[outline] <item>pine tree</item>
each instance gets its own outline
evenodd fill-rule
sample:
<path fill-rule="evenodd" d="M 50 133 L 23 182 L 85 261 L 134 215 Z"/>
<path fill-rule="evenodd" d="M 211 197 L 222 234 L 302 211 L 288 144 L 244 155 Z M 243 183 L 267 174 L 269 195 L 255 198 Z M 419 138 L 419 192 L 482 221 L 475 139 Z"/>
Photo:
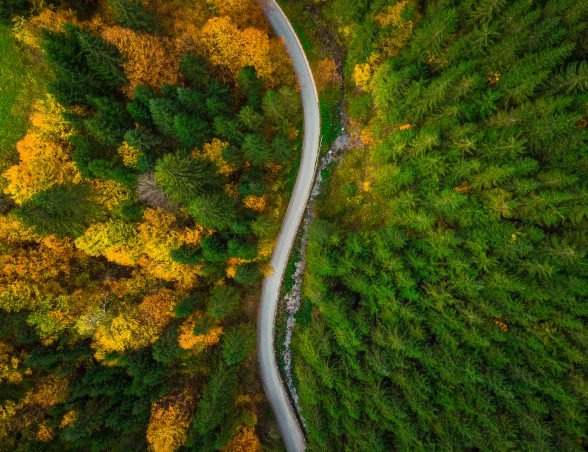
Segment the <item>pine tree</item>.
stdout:
<path fill-rule="evenodd" d="M 99 207 L 91 201 L 91 191 L 87 186 L 68 183 L 63 185 L 55 185 L 30 199 L 14 210 L 14 214 L 28 227 L 34 227 L 36 231 L 43 235 L 48 235 L 54 233 L 61 237 L 69 236 L 78 237 L 85 229 L 100 213 Z"/>
<path fill-rule="evenodd" d="M 212 291 L 211 296 L 208 301 L 208 307 L 207 311 L 210 316 L 215 319 L 221 320 L 232 314 L 237 310 L 241 297 L 241 295 L 238 289 L 232 286 L 225 285 L 216 286 Z"/>
<path fill-rule="evenodd" d="M 157 21 L 154 14 L 146 9 L 143 2 L 140 0 L 108 0 L 115 21 L 124 27 L 130 28 L 134 30 L 152 32 L 156 30 Z"/>
<path fill-rule="evenodd" d="M 193 159 L 179 152 L 167 154 L 157 162 L 155 172 L 155 179 L 158 183 L 168 195 L 173 202 L 187 204 L 192 202 L 196 197 L 204 194 L 208 188 L 214 185 L 215 180 L 214 171 L 209 163 L 202 161 Z"/>
<path fill-rule="evenodd" d="M 236 219 L 236 208 L 231 199 L 223 195 L 214 193 L 195 195 L 189 199 L 188 210 L 190 214 L 198 224 L 211 229 L 223 230 L 229 228 Z"/>
<path fill-rule="evenodd" d="M 238 364 L 242 361 L 254 350 L 256 337 L 255 332 L 255 328 L 250 324 L 240 324 L 227 330 L 222 339 L 222 351 L 226 364 L 230 366 Z"/>

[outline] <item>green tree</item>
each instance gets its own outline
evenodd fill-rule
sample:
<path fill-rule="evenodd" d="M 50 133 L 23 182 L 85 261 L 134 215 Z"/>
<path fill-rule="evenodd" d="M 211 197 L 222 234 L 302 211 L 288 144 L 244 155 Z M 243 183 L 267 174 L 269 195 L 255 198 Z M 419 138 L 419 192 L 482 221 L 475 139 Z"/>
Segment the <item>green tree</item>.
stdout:
<path fill-rule="evenodd" d="M 220 426 L 226 416 L 230 413 L 233 400 L 236 395 L 238 388 L 238 375 L 234 368 L 225 369 L 223 365 L 218 365 L 205 387 L 197 406 L 197 410 L 192 424 L 199 435 L 203 435 L 211 431 Z"/>
<path fill-rule="evenodd" d="M 55 185 L 48 189 L 35 195 L 13 211 L 16 216 L 28 227 L 34 227 L 37 232 L 44 235 L 56 234 L 61 237 L 68 236 L 76 237 L 82 234 L 92 220 L 96 219 L 100 213 L 99 206 L 92 201 L 92 192 L 88 186 L 69 184 Z"/>
<path fill-rule="evenodd" d="M 226 364 L 230 366 L 240 363 L 251 354 L 255 347 L 256 340 L 255 327 L 251 324 L 239 324 L 227 330 L 222 339 L 222 351 Z"/>
<path fill-rule="evenodd" d="M 216 181 L 211 165 L 203 161 L 194 159 L 180 152 L 167 154 L 157 162 L 155 170 L 155 179 L 173 202 L 181 204 L 192 204 L 197 197 L 201 197 Z"/>
<path fill-rule="evenodd" d="M 244 156 L 253 164 L 259 166 L 269 163 L 272 159 L 272 155 L 271 148 L 262 136 L 254 134 L 247 134 L 243 140 L 242 148 Z"/>
<path fill-rule="evenodd" d="M 213 318 L 221 320 L 236 312 L 237 308 L 238 308 L 241 297 L 240 291 L 235 287 L 226 285 L 220 285 L 213 288 L 211 296 L 208 301 L 208 306 L 207 313 Z"/>
<path fill-rule="evenodd" d="M 152 12 L 146 9 L 143 2 L 140 0 L 107 0 L 112 12 L 114 20 L 122 26 L 139 31 L 153 32 L 157 28 L 157 24 L 155 16 Z"/>
<path fill-rule="evenodd" d="M 236 219 L 237 215 L 236 207 L 231 199 L 224 195 L 215 193 L 193 196 L 189 202 L 188 207 L 188 211 L 197 223 L 207 228 L 222 230 L 229 228 Z"/>

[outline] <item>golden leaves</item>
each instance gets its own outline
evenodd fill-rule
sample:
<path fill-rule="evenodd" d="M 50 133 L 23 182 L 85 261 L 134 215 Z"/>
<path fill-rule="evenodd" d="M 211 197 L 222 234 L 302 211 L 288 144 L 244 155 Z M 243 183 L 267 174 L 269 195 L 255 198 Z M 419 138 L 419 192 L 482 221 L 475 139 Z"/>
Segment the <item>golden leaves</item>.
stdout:
<path fill-rule="evenodd" d="M 278 81 L 276 75 L 276 66 L 274 65 L 272 47 L 267 33 L 259 29 L 250 27 L 240 30 L 229 16 L 210 18 L 201 30 L 201 42 L 211 64 L 226 70 L 235 81 L 238 77 L 240 70 L 248 66 L 253 66 L 259 78 L 265 81 L 268 86 L 274 86 Z"/>
<path fill-rule="evenodd" d="M 207 331 L 203 334 L 194 334 L 194 330 L 198 319 L 200 319 L 204 315 L 202 311 L 198 311 L 189 317 L 180 327 L 180 335 L 178 339 L 179 346 L 184 349 L 192 349 L 197 348 L 202 349 L 218 343 L 223 332 L 223 328 L 218 325 L 218 321 L 214 321 L 214 325 Z"/>
<path fill-rule="evenodd" d="M 187 437 L 187 432 L 196 403 L 191 389 L 187 387 L 181 391 L 169 394 L 152 403 L 151 408 L 151 415 L 147 429 L 146 437 L 152 451 L 156 452 L 164 452 L 173 451 L 184 445 Z"/>
<path fill-rule="evenodd" d="M 116 26 L 104 28 L 101 34 L 102 38 L 115 46 L 126 59 L 123 69 L 130 83 L 127 94 L 132 95 L 133 87 L 141 85 L 148 85 L 158 91 L 163 83 L 176 84 L 180 81 L 179 68 L 179 51 L 175 43 L 170 38 L 139 33 L 132 30 Z"/>

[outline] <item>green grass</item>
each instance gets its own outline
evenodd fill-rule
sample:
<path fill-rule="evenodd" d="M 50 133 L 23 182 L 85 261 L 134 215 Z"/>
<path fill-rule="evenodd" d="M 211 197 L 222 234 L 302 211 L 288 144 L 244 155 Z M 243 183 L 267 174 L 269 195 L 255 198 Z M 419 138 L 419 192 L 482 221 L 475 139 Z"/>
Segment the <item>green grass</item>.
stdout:
<path fill-rule="evenodd" d="M 0 23 L 0 80 L 3 80 L 0 84 L 0 171 L 4 171 L 6 167 L 15 162 L 15 145 L 22 137 L 27 129 L 28 119 L 32 103 L 41 94 L 44 76 L 30 61 L 25 52 L 18 47 L 12 37 L 10 26 Z"/>

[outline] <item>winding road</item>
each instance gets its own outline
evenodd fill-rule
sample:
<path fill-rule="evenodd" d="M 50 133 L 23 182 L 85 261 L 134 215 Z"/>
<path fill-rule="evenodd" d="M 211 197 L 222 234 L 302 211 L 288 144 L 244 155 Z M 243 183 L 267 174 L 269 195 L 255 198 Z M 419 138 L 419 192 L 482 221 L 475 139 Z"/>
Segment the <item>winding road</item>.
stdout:
<path fill-rule="evenodd" d="M 271 263 L 275 273 L 265 278 L 262 289 L 261 300 L 258 313 L 257 344 L 261 376 L 265 391 L 273 410 L 283 439 L 288 452 L 305 451 L 305 438 L 279 373 L 274 346 L 274 327 L 281 283 L 290 252 L 296 237 L 298 228 L 304 213 L 313 182 L 319 153 L 320 117 L 317 91 L 309 64 L 300 42 L 289 21 L 275 0 L 259 0 L 276 34 L 283 39 L 288 52 L 291 58 L 301 91 L 304 119 L 304 131 L 301 163 L 293 191 L 272 256 Z"/>

